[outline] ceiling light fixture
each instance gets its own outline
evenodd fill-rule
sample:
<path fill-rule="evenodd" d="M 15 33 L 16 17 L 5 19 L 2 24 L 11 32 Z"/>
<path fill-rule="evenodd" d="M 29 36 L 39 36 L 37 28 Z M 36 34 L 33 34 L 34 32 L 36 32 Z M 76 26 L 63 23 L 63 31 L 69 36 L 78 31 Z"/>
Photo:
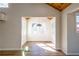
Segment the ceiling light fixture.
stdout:
<path fill-rule="evenodd" d="M 29 21 L 30 17 L 25 17 L 27 21 L 28 19 Z"/>
<path fill-rule="evenodd" d="M 53 18 L 50 16 L 47 18 L 50 20 Z"/>

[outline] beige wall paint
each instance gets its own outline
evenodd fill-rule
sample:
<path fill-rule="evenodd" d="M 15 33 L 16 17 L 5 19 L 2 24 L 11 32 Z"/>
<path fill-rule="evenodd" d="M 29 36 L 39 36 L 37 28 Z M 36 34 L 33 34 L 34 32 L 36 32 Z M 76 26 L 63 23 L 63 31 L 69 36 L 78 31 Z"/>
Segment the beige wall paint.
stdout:
<path fill-rule="evenodd" d="M 3 42 L 2 39 L 2 31 L 1 33 L 2 29 L 2 28 L 0 28 L 0 42 L 1 44 L 0 44 L 0 48 L 1 50 L 3 46 L 1 45 Z M 0 27 L 1 27 L 1 24 L 0 25 Z M 1 23 L 3 23 L 1 22 L 0 22 Z"/>
<path fill-rule="evenodd" d="M 77 32 L 76 34 L 75 25 L 75 21 L 73 12 L 78 10 L 79 6 L 79 4 L 77 3 L 73 3 L 75 4 L 72 4 L 62 12 L 62 50 L 68 55 L 79 55 L 79 41 L 78 37 L 79 39 L 79 34 Z"/>
<path fill-rule="evenodd" d="M 58 18 L 57 16 L 56 19 L 56 49 L 60 50 L 61 48 L 61 13 Z"/>
<path fill-rule="evenodd" d="M 23 3 L 25 4 L 17 3 L 19 4 L 16 3 L 14 4 L 9 4 L 9 6 L 8 10 L 4 11 L 6 12 L 8 17 L 6 22 L 4 23 L 0 23 L 1 26 L 0 27 L 2 30 L 1 29 L 2 34 L 0 33 L 2 36 L 0 38 L 0 42 L 4 42 L 2 43 L 0 43 L 1 47 L 0 45 L 0 48 L 4 50 L 9 49 L 7 50 L 11 49 L 9 50 L 13 49 L 11 50 L 16 49 L 20 49 L 21 47 L 21 17 L 24 16 L 31 16 L 35 17 L 33 16 L 37 17 L 52 16 L 56 17 L 57 19 L 57 25 L 56 23 L 57 28 L 56 32 L 57 36 L 56 35 L 57 43 L 56 45 L 59 50 L 60 46 L 60 41 L 59 43 L 60 39 L 60 12 L 55 9 L 51 7 L 46 4 L 39 4 L 41 3 L 37 4 L 32 4 L 34 3 L 30 4 L 27 4 Z"/>

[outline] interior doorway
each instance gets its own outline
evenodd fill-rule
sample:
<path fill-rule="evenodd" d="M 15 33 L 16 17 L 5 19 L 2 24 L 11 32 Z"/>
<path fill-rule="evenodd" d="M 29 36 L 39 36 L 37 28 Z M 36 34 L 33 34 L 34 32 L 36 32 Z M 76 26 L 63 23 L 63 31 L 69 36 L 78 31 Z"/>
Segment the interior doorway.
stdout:
<path fill-rule="evenodd" d="M 29 50 L 35 54 L 31 54 L 34 55 L 40 55 L 40 53 L 33 52 L 36 51 L 43 51 L 44 48 L 44 52 L 46 49 L 46 51 L 50 51 L 56 49 L 56 17 L 23 17 L 22 20 L 22 46 L 24 46 L 25 44 L 26 50 Z M 32 46 L 31 47 L 31 48 L 28 47 Z M 30 42 L 32 43 L 27 43 Z M 36 48 L 35 50 L 33 49 Z"/>

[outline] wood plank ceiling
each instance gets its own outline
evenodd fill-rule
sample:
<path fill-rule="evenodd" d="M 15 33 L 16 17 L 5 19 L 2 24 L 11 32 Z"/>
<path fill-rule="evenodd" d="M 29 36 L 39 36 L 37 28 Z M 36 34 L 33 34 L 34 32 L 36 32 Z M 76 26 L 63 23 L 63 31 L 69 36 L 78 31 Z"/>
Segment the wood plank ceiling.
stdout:
<path fill-rule="evenodd" d="M 62 11 L 70 5 L 72 3 L 47 3 L 47 4 L 60 11 Z"/>

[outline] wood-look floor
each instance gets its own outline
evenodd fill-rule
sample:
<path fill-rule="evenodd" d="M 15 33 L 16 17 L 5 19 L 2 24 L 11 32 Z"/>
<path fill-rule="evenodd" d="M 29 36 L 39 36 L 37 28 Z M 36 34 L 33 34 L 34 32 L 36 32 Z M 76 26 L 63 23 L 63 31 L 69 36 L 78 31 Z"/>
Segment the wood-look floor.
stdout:
<path fill-rule="evenodd" d="M 20 50 L 1 50 L 0 52 L 0 56 L 21 56 L 22 55 L 22 51 Z"/>
<path fill-rule="evenodd" d="M 23 50 L 21 51 L 0 51 L 0 56 L 64 56 L 65 54 L 63 52 L 55 50 L 54 47 L 53 43 L 49 42 L 27 42 L 24 46 Z M 26 49 L 24 48 L 29 47 Z"/>

